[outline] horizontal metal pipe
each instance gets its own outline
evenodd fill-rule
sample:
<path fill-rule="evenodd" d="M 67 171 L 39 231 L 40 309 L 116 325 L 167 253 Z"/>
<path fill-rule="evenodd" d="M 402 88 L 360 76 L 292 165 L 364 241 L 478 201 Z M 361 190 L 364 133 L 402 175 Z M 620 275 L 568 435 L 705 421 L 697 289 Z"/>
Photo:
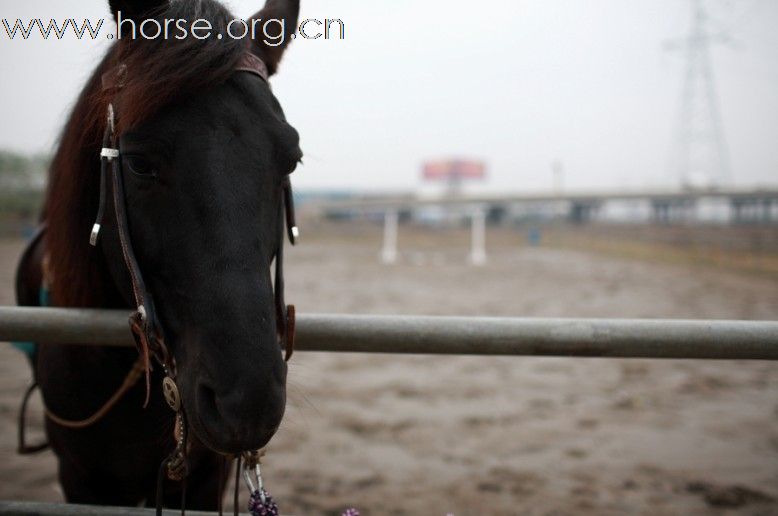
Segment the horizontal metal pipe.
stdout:
<path fill-rule="evenodd" d="M 156 514 L 155 509 L 150 509 L 131 507 L 117 507 L 59 504 L 36 502 L 26 502 L 0 501 L 0 515 L 5 516 L 120 516 L 147 516 Z M 181 510 L 163 510 L 163 516 L 177 516 L 181 515 Z M 197 511 L 187 511 L 186 515 L 197 516 L 204 516 L 214 514 Z"/>
<path fill-rule="evenodd" d="M 307 351 L 420 354 L 548 356 L 778 360 L 778 321 L 574 319 L 328 315 L 299 315 L 297 323 L 297 349 Z M 128 313 L 120 311 L 82 310 L 72 309 L 0 307 L 0 341 L 28 341 L 57 344 L 85 344 L 115 346 L 133 346 L 128 328 Z"/>

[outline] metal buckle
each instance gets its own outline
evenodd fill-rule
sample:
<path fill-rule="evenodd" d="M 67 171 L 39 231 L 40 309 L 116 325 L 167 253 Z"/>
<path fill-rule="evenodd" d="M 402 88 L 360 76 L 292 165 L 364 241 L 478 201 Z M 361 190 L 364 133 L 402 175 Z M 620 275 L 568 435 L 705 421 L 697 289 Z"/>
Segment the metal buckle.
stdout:
<path fill-rule="evenodd" d="M 107 158 L 109 162 L 119 157 L 121 152 L 115 148 L 102 148 L 100 154 L 101 158 Z"/>
<path fill-rule="evenodd" d="M 92 247 L 94 247 L 97 245 L 97 241 L 101 227 L 101 224 L 97 223 L 96 222 L 93 226 L 90 236 L 89 242 Z"/>

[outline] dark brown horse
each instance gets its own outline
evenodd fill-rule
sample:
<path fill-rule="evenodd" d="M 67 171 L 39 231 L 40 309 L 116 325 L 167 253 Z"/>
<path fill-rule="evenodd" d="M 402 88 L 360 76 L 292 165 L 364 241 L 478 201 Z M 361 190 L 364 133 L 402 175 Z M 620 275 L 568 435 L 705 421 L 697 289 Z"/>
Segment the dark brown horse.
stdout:
<path fill-rule="evenodd" d="M 132 38 L 130 23 L 122 26 L 122 38 L 113 45 L 86 84 L 66 124 L 51 169 L 43 216 L 46 231 L 20 265 L 19 304 L 36 305 L 42 281 L 50 286 L 52 304 L 61 307 L 138 308 L 123 250 L 120 217 L 104 216 L 97 246 L 90 246 L 89 238 L 100 198 L 101 154 L 109 103 L 116 108 L 115 146 L 121 150 L 121 196 L 107 195 L 105 213 L 114 213 L 117 201 L 124 204 L 129 239 L 148 292 L 153 298 L 159 326 L 176 367 L 176 381 L 189 427 L 188 508 L 215 509 L 222 493 L 219 471 L 225 456 L 264 447 L 278 428 L 285 410 L 287 369 L 278 347 L 280 333 L 270 269 L 282 238 L 283 184 L 301 158 L 296 131 L 289 125 L 268 84 L 257 74 L 240 71 L 248 53 L 261 60 L 272 76 L 297 25 L 298 0 L 270 0 L 254 19 L 277 20 L 275 32 L 284 29 L 282 45 L 257 30 L 256 39 L 227 37 L 227 24 L 235 18 L 215 0 L 110 0 L 111 12 L 138 25 L 145 20 L 207 20 L 213 29 L 209 38 Z M 68 502 L 113 505 L 154 504 L 158 467 L 177 445 L 173 438 L 175 417 L 162 394 L 163 367 L 152 370 L 150 399 L 145 409 L 146 387 L 138 381 L 100 420 L 82 429 L 56 423 L 56 417 L 77 422 L 93 414 L 114 394 L 137 362 L 139 353 L 131 349 L 40 345 L 34 361 L 34 373 L 49 411 L 45 429 L 59 462 L 59 477 Z M 166 481 L 163 502 L 171 508 L 180 504 L 180 484 Z M 122 84 L 106 89 L 104 76 L 115 76 Z"/>

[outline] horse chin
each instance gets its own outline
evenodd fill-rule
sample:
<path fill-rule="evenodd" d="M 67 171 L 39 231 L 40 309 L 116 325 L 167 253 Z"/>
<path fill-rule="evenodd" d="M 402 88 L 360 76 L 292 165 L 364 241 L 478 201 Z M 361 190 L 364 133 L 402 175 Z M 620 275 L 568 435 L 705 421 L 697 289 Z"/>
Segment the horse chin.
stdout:
<path fill-rule="evenodd" d="M 277 431 L 277 427 L 265 435 L 259 436 L 256 440 L 246 441 L 240 441 L 220 438 L 221 433 L 210 430 L 207 425 L 203 424 L 196 416 L 189 419 L 190 429 L 194 438 L 203 446 L 213 452 L 226 456 L 234 456 L 244 452 L 259 450 L 267 446 L 270 441 Z"/>

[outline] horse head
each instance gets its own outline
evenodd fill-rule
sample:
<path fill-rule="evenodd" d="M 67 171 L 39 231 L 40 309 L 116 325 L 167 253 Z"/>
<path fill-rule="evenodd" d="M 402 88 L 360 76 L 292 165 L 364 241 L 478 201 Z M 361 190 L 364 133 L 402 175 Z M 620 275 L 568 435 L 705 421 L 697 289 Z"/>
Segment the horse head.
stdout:
<path fill-rule="evenodd" d="M 285 410 L 287 369 L 279 348 L 279 320 L 271 270 L 284 237 L 284 184 L 301 158 L 298 134 L 288 122 L 268 83 L 257 74 L 240 71 L 247 52 L 262 61 L 269 75 L 275 72 L 298 16 L 298 1 L 271 0 L 251 19 L 274 20 L 287 37 L 282 44 L 255 33 L 255 39 L 228 37 L 228 23 L 235 18 L 216 1 L 110 0 L 110 8 L 124 23 L 118 28 L 122 36 L 102 67 L 104 104 L 116 110 L 114 145 L 120 150 L 121 183 L 108 198 L 108 214 L 123 202 L 129 243 L 123 242 L 119 217 L 106 216 L 97 246 L 115 286 L 127 305 L 137 306 L 131 269 L 125 265 L 128 244 L 132 249 L 149 297 L 153 299 L 156 323 L 175 362 L 176 381 L 188 423 L 201 443 L 218 452 L 233 453 L 262 448 L 276 432 Z M 148 38 L 139 34 L 145 20 L 146 35 L 160 27 L 174 28 L 180 19 L 191 25 L 195 18 L 209 21 L 211 35 L 176 39 L 177 33 Z"/>

